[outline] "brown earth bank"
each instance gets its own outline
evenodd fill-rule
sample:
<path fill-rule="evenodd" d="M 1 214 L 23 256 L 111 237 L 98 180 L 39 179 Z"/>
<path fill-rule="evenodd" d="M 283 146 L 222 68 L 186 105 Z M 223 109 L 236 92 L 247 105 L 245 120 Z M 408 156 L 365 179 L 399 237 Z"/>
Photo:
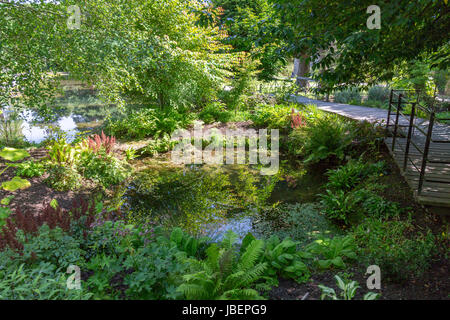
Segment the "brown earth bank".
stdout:
<path fill-rule="evenodd" d="M 400 283 L 389 282 L 381 277 L 381 290 L 371 290 L 367 289 L 366 281 L 368 276 L 365 275 L 366 270 L 361 267 L 354 267 L 342 273 L 350 274 L 350 279 L 358 282 L 360 287 L 358 288 L 354 299 L 361 300 L 366 293 L 370 291 L 382 294 L 379 300 L 450 300 L 450 292 L 449 263 L 447 259 L 441 258 L 431 264 L 430 268 L 422 277 L 413 279 Z M 333 288 L 338 295 L 341 291 L 337 286 L 334 277 L 339 271 L 328 271 L 321 273 L 313 274 L 307 283 L 299 284 L 291 280 L 285 280 L 281 279 L 277 288 L 273 288 L 269 295 L 270 299 L 277 300 L 320 300 L 322 292 L 318 285 L 322 285 Z"/>
<path fill-rule="evenodd" d="M 33 214 L 37 214 L 54 199 L 58 202 L 59 206 L 64 209 L 70 209 L 74 201 L 80 198 L 89 198 L 95 191 L 87 185 L 83 189 L 76 191 L 60 192 L 54 190 L 46 185 L 44 181 L 49 175 L 45 173 L 42 177 L 26 178 L 32 184 L 29 188 L 12 192 L 0 189 L 0 199 L 9 196 L 14 196 L 9 206 L 13 211 L 20 208 L 22 211 Z M 47 151 L 43 148 L 29 149 L 30 156 L 24 159 L 23 161 L 34 159 L 37 160 L 43 158 L 47 155 Z M 15 175 L 15 168 L 9 167 L 0 177 L 0 183 L 11 180 Z M 1 163 L 3 168 L 4 164 L 5 163 Z"/>

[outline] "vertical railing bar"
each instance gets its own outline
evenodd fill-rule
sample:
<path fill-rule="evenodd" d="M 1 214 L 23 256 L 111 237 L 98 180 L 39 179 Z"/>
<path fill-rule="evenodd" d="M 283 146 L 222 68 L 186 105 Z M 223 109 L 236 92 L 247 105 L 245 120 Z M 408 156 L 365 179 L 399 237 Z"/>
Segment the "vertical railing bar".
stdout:
<path fill-rule="evenodd" d="M 435 116 L 434 107 L 431 111 L 430 118 L 429 126 L 426 140 L 424 150 L 420 175 L 419 181 L 418 192 L 419 196 L 421 194 L 423 187 L 424 180 L 426 167 L 428 159 L 429 148 L 430 146 L 432 135 L 433 128 L 434 124 Z"/>
<path fill-rule="evenodd" d="M 390 124 L 390 117 L 392 108 L 393 92 L 394 91 L 392 88 L 390 95 L 389 104 L 387 120 L 387 125 L 386 129 L 388 129 Z"/>
<path fill-rule="evenodd" d="M 409 124 L 407 140 L 406 144 L 404 161 L 403 165 L 403 169 L 404 173 L 406 173 L 407 161 L 408 163 L 409 152 L 412 134 L 413 126 L 414 126 L 415 108 L 416 104 L 414 102 L 411 107 L 411 112 Z"/>
<path fill-rule="evenodd" d="M 399 117 L 401 106 L 402 94 L 399 94 L 399 98 L 397 107 L 396 118 L 395 122 L 394 133 L 392 145 L 392 152 L 396 151 L 395 150 L 395 145 L 398 128 Z"/>

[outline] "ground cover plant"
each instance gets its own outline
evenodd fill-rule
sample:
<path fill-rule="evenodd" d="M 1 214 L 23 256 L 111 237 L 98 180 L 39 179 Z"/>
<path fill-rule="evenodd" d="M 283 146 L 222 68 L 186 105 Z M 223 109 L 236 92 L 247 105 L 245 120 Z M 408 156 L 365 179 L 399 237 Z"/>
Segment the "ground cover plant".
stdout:
<path fill-rule="evenodd" d="M 238 300 L 287 299 L 304 300 L 449 299 L 450 284 L 448 274 L 448 217 L 437 215 L 447 209 L 421 205 L 423 201 L 407 183 L 410 171 L 403 173 L 385 145 L 391 135 L 382 116 L 387 108 L 394 89 L 404 88 L 408 99 L 418 99 L 436 112 L 435 130 L 445 131 L 448 114 L 448 1 L 385 1 L 378 4 L 367 1 L 300 0 L 133 0 L 47 1 L 0 1 L 0 258 L 0 300 L 34 299 L 65 300 Z M 177 162 L 174 157 L 179 142 L 172 139 L 179 128 L 192 135 L 200 124 L 212 137 L 186 138 L 204 149 L 232 147 L 237 150 L 225 150 L 218 164 Z M 218 135 L 239 130 L 262 133 L 266 129 L 271 139 L 279 135 L 279 151 L 273 139 L 266 146 L 277 170 L 268 175 L 264 153 L 253 163 L 251 146 L 265 149 L 263 138 L 222 139 Z M 431 113 L 416 109 L 416 123 L 426 127 Z M 427 181 L 425 194 L 432 192 L 437 181 Z M 354 115 L 346 110 L 353 110 L 368 121 L 351 120 Z M 410 103 L 401 110 L 406 116 L 413 111 Z M 365 288 L 370 276 L 376 285 Z M 237 164 L 224 163 L 236 155 Z M 377 7 L 381 13 L 379 28 L 377 24 Z"/>

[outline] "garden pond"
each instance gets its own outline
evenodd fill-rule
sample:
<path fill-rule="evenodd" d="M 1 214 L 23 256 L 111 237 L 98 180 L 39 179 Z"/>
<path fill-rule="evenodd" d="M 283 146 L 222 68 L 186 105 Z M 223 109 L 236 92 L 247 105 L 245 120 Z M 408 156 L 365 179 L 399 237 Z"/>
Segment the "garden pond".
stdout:
<path fill-rule="evenodd" d="M 258 221 L 260 211 L 278 203 L 303 203 L 314 202 L 326 179 L 323 170 L 308 170 L 300 163 L 294 163 L 287 160 L 281 160 L 278 174 L 271 176 L 262 176 L 258 167 L 249 165 L 231 165 L 213 166 L 201 165 L 177 166 L 170 161 L 170 154 L 155 156 L 130 161 L 136 172 L 130 183 L 119 192 L 124 212 L 128 212 L 129 219 L 138 223 L 144 223 L 150 220 L 171 227 L 180 225 L 193 234 L 219 240 L 228 230 L 232 230 L 242 238 L 253 229 L 254 223 Z M 102 125 L 106 114 L 113 114 L 119 112 L 115 106 L 103 104 L 96 96 L 92 89 L 78 85 L 65 86 L 65 94 L 57 99 L 55 117 L 52 123 L 37 122 L 35 116 L 31 113 L 24 115 L 22 122 L 22 132 L 27 141 L 40 144 L 48 135 L 51 127 L 56 127 L 66 133 L 67 140 L 71 141 L 81 132 L 88 132 Z"/>

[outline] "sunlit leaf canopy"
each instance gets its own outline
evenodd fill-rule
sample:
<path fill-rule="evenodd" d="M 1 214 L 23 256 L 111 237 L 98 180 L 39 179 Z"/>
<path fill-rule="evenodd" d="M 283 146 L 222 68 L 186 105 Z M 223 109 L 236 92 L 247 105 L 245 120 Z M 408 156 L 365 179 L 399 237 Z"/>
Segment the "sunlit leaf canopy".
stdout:
<path fill-rule="evenodd" d="M 56 89 L 57 72 L 69 72 L 71 76 L 96 86 L 107 100 L 121 104 L 126 101 L 163 106 L 200 104 L 204 99 L 214 94 L 232 58 L 227 52 L 228 48 L 220 43 L 218 29 L 215 25 L 199 25 L 200 17 L 195 13 L 204 5 L 199 1 L 172 0 L 154 1 L 148 0 L 74 1 L 70 0 L 52 1 L 20 1 L 0 1 L 0 33 L 1 37 L 0 56 L 1 73 L 0 78 L 0 105 L 12 104 L 16 106 L 20 104 L 44 110 L 50 106 L 49 102 Z M 81 12 L 80 29 L 68 29 L 67 22 L 73 13 L 67 10 L 72 5 L 78 5 Z"/>
<path fill-rule="evenodd" d="M 416 1 L 392 0 L 375 1 L 367 0 L 357 1 L 308 0 L 270 0 L 275 7 L 283 28 L 273 31 L 280 37 L 285 39 L 287 44 L 285 50 L 295 56 L 302 52 L 307 52 L 316 63 L 314 67 L 319 71 L 317 77 L 322 80 L 323 89 L 327 90 L 341 86 L 364 83 L 368 84 L 391 79 L 396 65 L 402 62 L 407 62 L 420 58 L 429 58 L 432 65 L 444 69 L 448 68 L 450 57 L 448 30 L 450 30 L 450 21 L 449 6 L 442 0 L 424 0 Z M 372 5 L 378 5 L 381 10 L 381 29 L 367 29 L 366 22 L 370 15 L 366 9 Z"/>

